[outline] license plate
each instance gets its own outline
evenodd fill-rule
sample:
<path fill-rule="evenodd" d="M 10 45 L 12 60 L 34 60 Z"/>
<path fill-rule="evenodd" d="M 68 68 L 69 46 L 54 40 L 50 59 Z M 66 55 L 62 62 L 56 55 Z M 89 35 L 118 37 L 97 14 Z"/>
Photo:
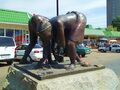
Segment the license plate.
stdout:
<path fill-rule="evenodd" d="M 1 58 L 9 58 L 9 56 L 1 56 Z"/>

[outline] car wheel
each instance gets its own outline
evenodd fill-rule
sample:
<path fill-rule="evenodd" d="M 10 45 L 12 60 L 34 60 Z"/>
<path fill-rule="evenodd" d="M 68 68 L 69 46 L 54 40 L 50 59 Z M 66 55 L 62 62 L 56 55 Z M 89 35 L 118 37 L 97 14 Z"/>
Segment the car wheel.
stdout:
<path fill-rule="evenodd" d="M 101 51 L 99 48 L 98 51 Z"/>
<path fill-rule="evenodd" d="M 102 49 L 101 52 L 107 53 L 106 52 L 106 51 Z"/>
<path fill-rule="evenodd" d="M 85 53 L 84 55 L 81 56 L 84 57 L 85 57 Z"/>
<path fill-rule="evenodd" d="M 9 61 L 7 61 L 7 64 L 10 65 L 13 63 L 13 60 Z"/>
<path fill-rule="evenodd" d="M 101 49 L 98 51 L 103 52 L 105 51 Z"/>
<path fill-rule="evenodd" d="M 104 52 L 105 53 L 106 53 L 105 49 Z"/>
<path fill-rule="evenodd" d="M 116 50 L 117 53 L 120 53 L 120 50 Z"/>
<path fill-rule="evenodd" d="M 85 54 L 82 54 L 84 55 L 80 55 L 83 57 L 85 57 Z"/>

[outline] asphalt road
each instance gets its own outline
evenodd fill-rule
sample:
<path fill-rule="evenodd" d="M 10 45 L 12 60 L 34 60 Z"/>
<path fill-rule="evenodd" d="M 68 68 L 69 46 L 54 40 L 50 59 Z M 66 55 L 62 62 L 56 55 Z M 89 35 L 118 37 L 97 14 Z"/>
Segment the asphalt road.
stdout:
<path fill-rule="evenodd" d="M 107 53 L 100 53 L 95 50 L 92 50 L 94 51 L 90 54 L 86 55 L 86 57 L 84 58 L 80 58 L 90 63 L 91 64 L 100 64 L 104 65 L 108 68 L 112 69 L 117 75 L 120 81 L 120 53 L 109 53 L 111 52 Z M 8 72 L 8 68 L 9 66 L 5 64 L 7 63 L 0 63 L 0 90 L 2 90 L 2 87 L 5 81 L 5 77 L 6 77 Z M 120 86 L 119 84 L 118 90 L 120 90 Z"/>
<path fill-rule="evenodd" d="M 85 60 L 91 64 L 101 64 L 105 66 L 106 68 L 110 68 L 111 69 L 115 72 L 119 79 L 120 82 L 120 79 L 120 53 L 113 53 L 109 52 L 105 53 L 101 53 L 95 50 L 95 51 L 90 54 L 86 56 L 87 57 L 82 59 Z M 118 90 L 120 90 L 120 83 L 119 84 L 119 85 L 117 89 Z"/>
<path fill-rule="evenodd" d="M 120 79 L 120 53 L 112 53 L 110 52 L 106 53 L 102 53 L 95 51 L 93 52 L 85 57 L 85 58 L 82 59 L 85 60 L 91 64 L 101 64 L 108 68 L 112 69 L 117 75 Z"/>

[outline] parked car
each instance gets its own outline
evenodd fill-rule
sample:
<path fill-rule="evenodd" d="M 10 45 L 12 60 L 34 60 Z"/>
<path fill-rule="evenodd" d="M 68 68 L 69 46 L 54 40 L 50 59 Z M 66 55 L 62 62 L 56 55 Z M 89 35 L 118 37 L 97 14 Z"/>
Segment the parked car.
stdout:
<path fill-rule="evenodd" d="M 39 44 L 35 44 L 34 48 L 32 50 L 29 55 L 27 59 L 29 61 L 39 61 L 43 56 L 43 47 Z M 15 59 L 19 60 L 22 59 L 23 56 L 27 47 L 29 44 L 28 43 L 26 45 L 26 43 L 21 45 L 17 47 L 16 48 L 15 54 L 16 52 L 15 56 Z"/>
<path fill-rule="evenodd" d="M 108 51 L 120 53 L 120 44 L 112 44 L 108 46 L 100 46 L 98 49 L 98 51 L 103 52 L 107 52 Z"/>
<path fill-rule="evenodd" d="M 82 43 L 83 44 L 79 44 L 76 46 L 76 50 L 79 56 L 82 55 L 80 56 L 85 57 L 86 54 L 90 54 L 91 53 L 91 49 L 88 47 L 87 47 Z"/>
<path fill-rule="evenodd" d="M 11 37 L 4 36 L 0 36 L 0 62 L 8 62 L 6 63 L 10 65 L 11 64 L 12 64 L 15 57 L 15 52 L 16 44 L 13 38 Z"/>
<path fill-rule="evenodd" d="M 108 46 L 102 45 L 98 47 L 98 51 L 103 52 L 110 51 L 109 48 L 110 50 L 110 46 Z"/>

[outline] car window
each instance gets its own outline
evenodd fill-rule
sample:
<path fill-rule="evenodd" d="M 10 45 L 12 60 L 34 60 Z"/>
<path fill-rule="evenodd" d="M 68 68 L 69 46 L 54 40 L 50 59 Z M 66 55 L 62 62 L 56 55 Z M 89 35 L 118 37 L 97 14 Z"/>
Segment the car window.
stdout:
<path fill-rule="evenodd" d="M 111 47 L 118 47 L 118 45 L 114 45 Z"/>
<path fill-rule="evenodd" d="M 38 44 L 37 44 L 33 47 L 36 48 L 41 48 L 42 46 Z"/>
<path fill-rule="evenodd" d="M 86 47 L 82 44 L 79 44 L 75 47 L 83 49 Z"/>
<path fill-rule="evenodd" d="M 19 46 L 15 49 L 18 50 L 25 50 L 27 47 L 27 45 L 22 45 L 20 46 Z"/>
<path fill-rule="evenodd" d="M 0 37 L 0 46 L 15 46 L 14 40 L 12 38 L 4 37 Z"/>

